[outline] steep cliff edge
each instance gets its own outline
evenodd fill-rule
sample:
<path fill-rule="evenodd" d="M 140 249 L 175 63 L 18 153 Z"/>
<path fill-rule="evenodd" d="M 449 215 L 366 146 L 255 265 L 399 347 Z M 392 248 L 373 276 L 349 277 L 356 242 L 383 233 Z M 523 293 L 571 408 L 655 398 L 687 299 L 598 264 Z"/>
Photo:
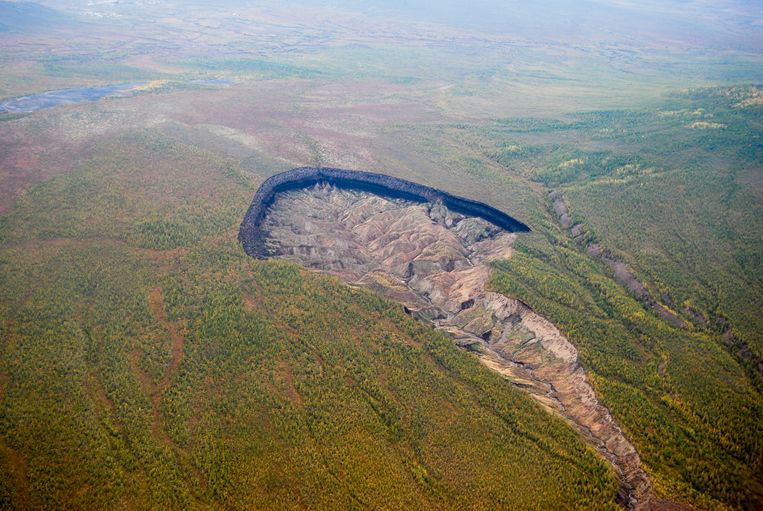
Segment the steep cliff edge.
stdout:
<path fill-rule="evenodd" d="M 489 261 L 510 257 L 516 235 L 484 219 L 450 210 L 442 201 L 420 202 L 398 197 L 381 196 L 367 190 L 341 189 L 324 181 L 301 189 L 281 190 L 273 194 L 256 225 L 260 242 L 258 257 L 278 257 L 296 261 L 308 267 L 332 273 L 351 284 L 370 288 L 404 304 L 407 311 L 452 336 L 459 346 L 475 353 L 486 366 L 502 374 L 512 383 L 525 389 L 545 408 L 567 420 L 614 466 L 621 483 L 621 502 L 631 509 L 649 509 L 654 501 L 650 479 L 641 467 L 639 456 L 607 410 L 598 400 L 579 363 L 576 349 L 553 325 L 521 302 L 485 289 L 490 275 Z"/>
<path fill-rule="evenodd" d="M 302 167 L 277 174 L 264 181 L 256 193 L 241 225 L 239 239 L 248 255 L 258 258 L 267 257 L 261 230 L 259 226 L 277 193 L 292 190 L 298 190 L 317 183 L 325 183 L 360 191 L 367 191 L 382 197 L 405 199 L 414 202 L 440 202 L 453 211 L 481 218 L 509 232 L 528 232 L 529 227 L 501 211 L 480 202 L 452 195 L 437 189 L 402 179 L 382 174 L 331 168 Z"/>

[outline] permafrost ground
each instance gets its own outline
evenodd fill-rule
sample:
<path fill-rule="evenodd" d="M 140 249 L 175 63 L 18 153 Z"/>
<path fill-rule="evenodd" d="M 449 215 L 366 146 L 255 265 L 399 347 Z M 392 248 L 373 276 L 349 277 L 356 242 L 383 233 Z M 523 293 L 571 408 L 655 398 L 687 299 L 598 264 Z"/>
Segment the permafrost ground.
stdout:
<path fill-rule="evenodd" d="M 302 189 L 291 189 L 275 194 L 256 227 L 264 256 L 293 260 L 311 268 L 332 273 L 349 283 L 374 290 L 403 303 L 409 312 L 451 336 L 458 345 L 476 354 L 484 364 L 531 394 L 542 406 L 571 423 L 616 468 L 621 484 L 621 501 L 629 508 L 646 509 L 652 506 L 653 496 L 650 480 L 642 468 L 638 454 L 604 406 L 598 400 L 578 360 L 577 350 L 551 323 L 518 300 L 487 290 L 491 261 L 512 256 L 512 244 L 517 236 L 482 219 L 452 212 L 441 202 L 418 203 L 398 198 L 386 198 L 367 191 L 340 189 L 331 184 L 317 183 Z"/>

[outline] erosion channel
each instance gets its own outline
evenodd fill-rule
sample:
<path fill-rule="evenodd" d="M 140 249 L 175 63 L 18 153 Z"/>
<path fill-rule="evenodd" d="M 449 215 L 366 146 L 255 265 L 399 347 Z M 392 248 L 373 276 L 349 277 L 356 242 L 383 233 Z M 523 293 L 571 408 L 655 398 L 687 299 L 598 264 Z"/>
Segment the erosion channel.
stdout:
<path fill-rule="evenodd" d="M 446 194 L 423 196 L 386 190 L 373 184 L 367 187 L 342 179 L 320 178 L 320 169 L 297 169 L 298 180 L 290 181 L 284 173 L 264 183 L 242 225 L 240 238 L 248 254 L 257 257 L 275 257 L 296 261 L 309 268 L 332 273 L 350 284 L 369 288 L 403 304 L 409 313 L 430 323 L 453 338 L 457 345 L 476 354 L 485 366 L 505 376 L 513 384 L 524 389 L 551 413 L 558 414 L 579 431 L 614 467 L 621 483 L 620 502 L 629 509 L 650 509 L 654 503 L 652 486 L 636 451 L 615 422 L 608 409 L 599 402 L 579 362 L 577 351 L 555 326 L 520 301 L 487 290 L 491 261 L 511 257 L 513 240 L 528 227 L 502 213 L 497 217 L 488 206 Z M 474 211 L 462 205 L 478 204 Z M 316 179 L 303 179 L 307 173 Z"/>

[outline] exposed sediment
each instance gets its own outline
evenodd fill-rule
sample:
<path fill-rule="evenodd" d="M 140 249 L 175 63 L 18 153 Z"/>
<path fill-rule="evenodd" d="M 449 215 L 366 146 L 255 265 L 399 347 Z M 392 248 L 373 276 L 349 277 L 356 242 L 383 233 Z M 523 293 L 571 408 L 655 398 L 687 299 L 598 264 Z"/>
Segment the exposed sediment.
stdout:
<path fill-rule="evenodd" d="M 264 181 L 258 190 L 240 228 L 239 239 L 248 255 L 257 258 L 263 258 L 267 256 L 261 231 L 259 226 L 276 194 L 284 191 L 305 188 L 317 183 L 325 183 L 335 185 L 345 189 L 367 191 L 379 196 L 404 199 L 414 202 L 441 202 L 452 211 L 481 218 L 509 232 L 528 232 L 529 227 L 501 211 L 477 201 L 452 195 L 436 189 L 406 180 L 376 173 L 329 168 L 302 167 L 274 175 Z"/>
<path fill-rule="evenodd" d="M 639 456 L 607 410 L 598 400 L 578 360 L 577 350 L 553 325 L 520 301 L 487 290 L 491 261 L 511 257 L 516 234 L 486 220 L 451 210 L 442 200 L 424 202 L 379 195 L 366 190 L 340 189 L 323 181 L 304 189 L 280 191 L 262 199 L 268 203 L 254 226 L 258 231 L 260 245 L 256 257 L 271 256 L 293 260 L 308 267 L 332 273 L 351 284 L 366 287 L 403 303 L 408 312 L 452 336 L 458 345 L 476 354 L 484 364 L 527 392 L 549 411 L 562 417 L 578 430 L 615 468 L 621 484 L 620 502 L 630 509 L 649 509 L 653 500 L 651 482 L 641 467 Z"/>

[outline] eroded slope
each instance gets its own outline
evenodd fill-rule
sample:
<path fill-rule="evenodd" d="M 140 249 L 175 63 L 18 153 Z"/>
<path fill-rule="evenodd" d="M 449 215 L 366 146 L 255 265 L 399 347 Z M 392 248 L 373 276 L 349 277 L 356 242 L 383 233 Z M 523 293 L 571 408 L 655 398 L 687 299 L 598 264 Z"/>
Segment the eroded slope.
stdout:
<path fill-rule="evenodd" d="M 568 420 L 612 463 L 620 477 L 623 503 L 636 508 L 648 508 L 653 501 L 650 480 L 641 467 L 639 456 L 604 406 L 600 404 L 579 363 L 576 349 L 555 326 L 521 302 L 486 289 L 491 261 L 511 256 L 516 234 L 508 233 L 480 218 L 469 217 L 450 211 L 441 203 L 414 203 L 399 199 L 384 198 L 368 192 L 337 189 L 332 185 L 319 184 L 309 188 L 284 192 L 276 196 L 261 225 L 267 254 L 300 262 L 308 267 L 333 273 L 349 283 L 372 289 L 404 303 L 408 311 L 451 335 L 459 345 L 476 353 L 484 364 L 525 389 L 544 407 Z"/>

